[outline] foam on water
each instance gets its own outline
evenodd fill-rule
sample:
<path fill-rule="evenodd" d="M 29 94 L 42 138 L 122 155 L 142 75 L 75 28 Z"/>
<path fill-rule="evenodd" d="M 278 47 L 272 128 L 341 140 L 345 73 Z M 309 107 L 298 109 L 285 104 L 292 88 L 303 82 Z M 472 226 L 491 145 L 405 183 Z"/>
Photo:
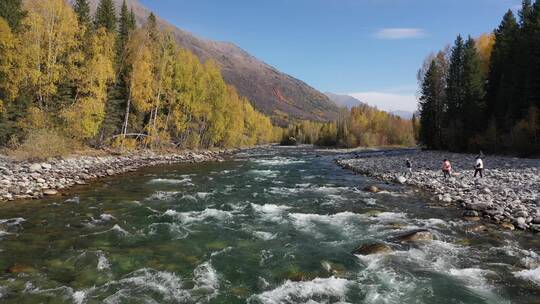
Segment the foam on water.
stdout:
<path fill-rule="evenodd" d="M 26 221 L 27 220 L 21 217 L 17 217 L 19 218 L 4 219 L 0 219 L 0 225 L 12 226 L 16 226 L 20 225 Z"/>
<path fill-rule="evenodd" d="M 152 236 L 160 234 L 159 233 L 160 229 L 166 229 L 167 232 L 171 235 L 173 239 L 177 240 L 186 238 L 189 234 L 189 230 L 186 229 L 177 223 L 172 223 L 164 222 L 162 223 L 153 223 L 148 226 L 148 235 Z"/>
<path fill-rule="evenodd" d="M 181 192 L 175 191 L 157 191 L 157 192 L 153 194 L 145 200 L 160 200 L 164 201 L 173 199 L 176 196 Z"/>
<path fill-rule="evenodd" d="M 281 166 L 285 165 L 296 164 L 305 163 L 305 161 L 303 160 L 294 159 L 282 157 L 275 157 L 271 159 L 264 159 L 254 160 L 254 162 L 262 165 L 271 166 Z"/>
<path fill-rule="evenodd" d="M 534 283 L 539 286 L 540 286 L 540 267 L 536 267 L 538 268 L 525 270 L 514 272 L 513 271 L 514 276 L 521 279 L 528 280 Z"/>
<path fill-rule="evenodd" d="M 273 170 L 250 170 L 249 172 L 250 174 L 259 175 L 259 176 L 275 178 L 279 173 L 279 171 Z"/>
<path fill-rule="evenodd" d="M 252 202 L 251 206 L 255 212 L 259 214 L 264 220 L 276 222 L 281 222 L 284 220 L 284 216 L 287 211 L 291 209 L 291 207 L 282 205 L 268 204 L 263 205 L 253 204 Z"/>
<path fill-rule="evenodd" d="M 171 179 L 159 178 L 153 179 L 148 182 L 150 184 L 178 184 L 193 185 L 191 182 L 191 178 L 187 176 L 182 177 L 184 178 L 178 179 Z"/>
<path fill-rule="evenodd" d="M 277 233 L 275 234 L 269 233 L 271 232 L 258 231 L 254 231 L 253 234 L 256 237 L 262 240 L 268 241 L 276 238 L 277 237 Z"/>
<path fill-rule="evenodd" d="M 219 277 L 217 271 L 215 270 L 210 262 L 206 262 L 196 267 L 194 271 L 194 278 L 193 280 L 195 285 L 193 289 L 196 293 L 200 295 L 199 299 L 204 298 L 202 299 L 210 300 L 218 295 L 220 286 L 219 281 Z"/>
<path fill-rule="evenodd" d="M 101 252 L 99 252 L 98 255 L 98 260 L 97 269 L 100 271 L 102 271 L 110 269 L 110 263 L 105 255 Z"/>
<path fill-rule="evenodd" d="M 348 235 L 353 234 L 355 227 L 355 222 L 357 222 L 359 218 L 357 214 L 350 212 L 336 213 L 338 214 L 328 215 L 293 213 L 289 214 L 293 224 L 298 230 L 312 234 L 317 237 L 322 237 L 321 231 L 321 224 L 332 227 Z"/>
<path fill-rule="evenodd" d="M 164 215 L 172 217 L 178 220 L 183 224 L 189 225 L 195 223 L 203 222 L 209 219 L 224 221 L 232 218 L 233 216 L 231 212 L 227 211 L 220 210 L 216 209 L 208 208 L 202 211 L 180 212 L 175 211 L 170 209 L 165 212 Z"/>
<path fill-rule="evenodd" d="M 297 282 L 287 281 L 273 290 L 267 291 L 257 295 L 252 296 L 248 299 L 248 303 L 280 304 L 295 303 L 328 303 L 328 300 L 339 301 L 345 301 L 347 293 L 352 282 L 346 279 L 333 277 L 328 278 L 317 278 L 311 281 Z"/>
<path fill-rule="evenodd" d="M 103 303 L 123 303 L 144 300 L 142 299 L 152 300 L 147 294 L 157 293 L 162 296 L 165 301 L 170 302 L 186 302 L 191 300 L 191 296 L 188 290 L 183 289 L 182 279 L 171 272 L 157 271 L 149 268 L 145 268 L 136 271 L 130 274 L 126 278 L 106 284 L 99 289 L 111 288 L 117 290 L 114 294 L 104 299 Z"/>
<path fill-rule="evenodd" d="M 198 192 L 197 191 L 196 196 L 201 199 L 205 199 L 212 195 L 212 193 L 206 192 Z"/>

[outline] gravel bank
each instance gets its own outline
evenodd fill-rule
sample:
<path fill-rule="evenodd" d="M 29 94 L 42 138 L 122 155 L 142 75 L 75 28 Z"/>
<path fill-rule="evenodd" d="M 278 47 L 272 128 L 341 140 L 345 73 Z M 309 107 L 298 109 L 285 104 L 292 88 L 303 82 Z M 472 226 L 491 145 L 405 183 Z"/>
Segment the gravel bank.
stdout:
<path fill-rule="evenodd" d="M 7 201 L 19 199 L 37 199 L 46 196 L 58 195 L 61 190 L 76 185 L 83 185 L 94 179 L 115 175 L 127 172 L 131 172 L 143 167 L 176 163 L 192 163 L 210 161 L 222 161 L 222 157 L 229 151 L 200 151 L 172 154 L 158 154 L 151 152 L 140 152 L 128 155 L 116 156 L 112 155 L 96 157 L 92 156 L 79 156 L 39 163 L 21 162 L 14 162 L 0 155 L 0 201 Z"/>
<path fill-rule="evenodd" d="M 414 150 L 405 151 L 389 151 L 358 153 L 346 156 L 336 161 L 343 168 L 352 170 L 356 173 L 373 177 L 386 181 L 406 184 L 422 188 L 434 194 L 434 198 L 444 204 L 454 204 L 464 209 L 463 215 L 466 220 L 477 221 L 483 218 L 493 221 L 510 230 L 519 229 L 540 232 L 540 160 L 493 156 L 487 156 L 483 158 L 485 167 L 484 178 L 473 178 L 474 171 L 473 167 L 476 155 Z M 448 179 L 444 179 L 440 169 L 445 158 L 451 161 L 455 175 Z M 413 165 L 414 174 L 412 178 L 405 179 L 405 161 L 408 157 Z"/>

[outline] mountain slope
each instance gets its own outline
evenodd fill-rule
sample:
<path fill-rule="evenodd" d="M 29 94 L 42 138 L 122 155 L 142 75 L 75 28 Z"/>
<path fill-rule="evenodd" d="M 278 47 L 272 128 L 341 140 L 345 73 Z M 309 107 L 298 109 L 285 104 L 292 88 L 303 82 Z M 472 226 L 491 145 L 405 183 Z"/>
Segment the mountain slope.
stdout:
<path fill-rule="evenodd" d="M 353 108 L 352 107 L 364 104 L 363 102 L 351 96 L 347 95 L 333 94 L 335 93 L 326 92 L 325 95 L 333 102 L 338 106 L 341 107 L 345 107 L 349 109 Z"/>
<path fill-rule="evenodd" d="M 282 125 L 292 119 L 304 119 L 322 121 L 337 118 L 338 107 L 328 99 L 328 97 L 305 83 L 276 69 L 252 56 L 242 49 L 231 43 L 208 40 L 199 38 L 170 24 L 163 20 L 159 19 L 160 27 L 172 33 L 180 45 L 192 51 L 203 61 L 213 58 L 220 66 L 225 80 L 236 87 L 240 95 L 248 97 L 257 109 L 272 117 L 275 122 Z M 144 23 L 150 12 L 136 0 L 126 0 L 129 7 L 133 8 L 139 23 Z M 94 10 L 100 0 L 89 0 Z M 114 0 L 119 7 L 123 0 Z"/>

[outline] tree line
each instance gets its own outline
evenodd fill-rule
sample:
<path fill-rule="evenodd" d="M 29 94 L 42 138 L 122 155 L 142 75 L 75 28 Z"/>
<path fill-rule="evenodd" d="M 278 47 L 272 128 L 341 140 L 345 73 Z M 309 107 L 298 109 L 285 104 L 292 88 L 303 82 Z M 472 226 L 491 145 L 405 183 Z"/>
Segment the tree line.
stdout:
<path fill-rule="evenodd" d="M 505 14 L 498 28 L 491 34 L 482 36 L 476 40 L 470 37 L 466 39 L 459 35 L 452 46 L 428 57 L 419 73 L 420 89 L 419 107 L 420 121 L 419 138 L 422 144 L 431 149 L 446 149 L 454 151 L 474 151 L 483 150 L 500 153 L 518 153 L 528 155 L 538 153 L 540 148 L 540 1 L 524 0 L 517 19 L 511 9 Z"/>
<path fill-rule="evenodd" d="M 29 141 L 46 143 L 57 139 L 70 145 L 101 147 L 107 145 L 126 149 L 139 147 L 154 148 L 174 146 L 186 148 L 236 147 L 253 145 L 272 141 L 281 134 L 279 129 L 272 126 L 270 119 L 254 109 L 250 102 L 224 81 L 217 63 L 211 60 L 202 63 L 194 54 L 178 45 L 171 34 L 160 29 L 155 16 L 151 14 L 143 25 L 138 27 L 134 13 L 124 2 L 118 15 L 113 0 L 101 0 L 93 17 L 87 0 L 76 0 L 70 5 L 64 0 L 1 0 L 0 5 L 0 145 L 23 146 Z"/>
<path fill-rule="evenodd" d="M 281 142 L 284 144 L 293 144 L 300 143 L 331 147 L 350 148 L 361 146 L 365 147 L 374 146 L 411 146 L 415 145 L 414 127 L 416 124 L 416 119 L 410 120 L 406 120 L 399 117 L 377 109 L 368 105 L 364 104 L 354 107 L 350 110 L 342 109 L 338 120 L 326 123 L 307 121 L 303 121 L 290 125 L 283 135 Z"/>

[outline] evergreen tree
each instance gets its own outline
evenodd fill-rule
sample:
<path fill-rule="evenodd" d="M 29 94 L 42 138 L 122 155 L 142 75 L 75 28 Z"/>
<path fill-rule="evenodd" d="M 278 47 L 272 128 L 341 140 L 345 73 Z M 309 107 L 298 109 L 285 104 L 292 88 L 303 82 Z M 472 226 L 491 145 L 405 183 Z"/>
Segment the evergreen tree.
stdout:
<path fill-rule="evenodd" d="M 469 37 L 464 46 L 463 63 L 463 103 L 462 108 L 463 110 L 460 114 L 463 124 L 463 138 L 470 140 L 472 140 L 474 136 L 484 128 L 484 120 L 483 118 L 485 109 L 484 102 L 485 93 L 484 88 L 484 76 L 482 70 L 481 62 L 475 46 L 475 40 L 471 37 Z M 465 144 L 466 140 L 460 141 Z"/>
<path fill-rule="evenodd" d="M 79 23 L 81 25 L 89 26 L 91 22 L 90 10 L 90 6 L 89 5 L 88 0 L 76 0 L 74 4 L 74 11 L 76 12 Z"/>
<path fill-rule="evenodd" d="M 22 9 L 22 0 L 0 0 L 0 17 L 5 19 L 10 27 L 14 31 L 18 31 L 21 25 L 22 19 L 26 16 L 26 12 Z"/>
<path fill-rule="evenodd" d="M 133 30 L 131 22 L 131 17 L 126 3 L 125 0 L 124 0 L 121 7 L 120 15 L 119 19 L 118 40 L 118 47 L 119 53 L 123 52 L 123 50 L 126 44 L 129 37 L 129 33 Z"/>
<path fill-rule="evenodd" d="M 117 21 L 116 12 L 113 0 L 100 0 L 95 15 L 94 22 L 96 28 L 103 27 L 110 32 L 115 32 L 117 28 Z"/>
<path fill-rule="evenodd" d="M 147 19 L 146 25 L 146 29 L 152 41 L 156 42 L 159 38 L 158 36 L 157 19 L 154 13 L 150 13 L 150 14 Z"/>
<path fill-rule="evenodd" d="M 487 102 L 486 115 L 488 120 L 493 120 L 497 126 L 503 126 L 508 119 L 507 115 L 508 105 L 509 101 L 515 98 L 516 78 L 515 72 L 516 56 L 515 57 L 517 39 L 519 34 L 519 26 L 513 13 L 510 9 L 504 16 L 502 22 L 495 31 L 495 44 L 492 51 L 491 60 L 487 85 Z"/>
<path fill-rule="evenodd" d="M 463 38 L 459 35 L 456 40 L 451 52 L 446 85 L 446 93 L 445 106 L 446 110 L 445 117 L 445 135 L 447 143 L 447 148 L 452 149 L 459 149 L 458 145 L 463 142 L 460 133 L 464 126 L 461 115 L 463 110 L 464 98 L 465 98 L 463 82 L 464 82 L 463 71 L 464 65 L 463 65 L 465 49 Z"/>
<path fill-rule="evenodd" d="M 438 149 L 442 148 L 442 133 L 441 118 L 443 114 L 442 111 L 442 105 L 444 101 L 444 82 L 441 69 L 439 65 L 435 59 L 433 59 L 424 77 L 422 84 L 420 100 L 420 123 L 419 138 L 421 142 L 429 148 L 433 148 Z"/>
<path fill-rule="evenodd" d="M 132 8 L 131 7 L 129 18 L 129 27 L 134 30 L 137 26 L 136 17 Z"/>

